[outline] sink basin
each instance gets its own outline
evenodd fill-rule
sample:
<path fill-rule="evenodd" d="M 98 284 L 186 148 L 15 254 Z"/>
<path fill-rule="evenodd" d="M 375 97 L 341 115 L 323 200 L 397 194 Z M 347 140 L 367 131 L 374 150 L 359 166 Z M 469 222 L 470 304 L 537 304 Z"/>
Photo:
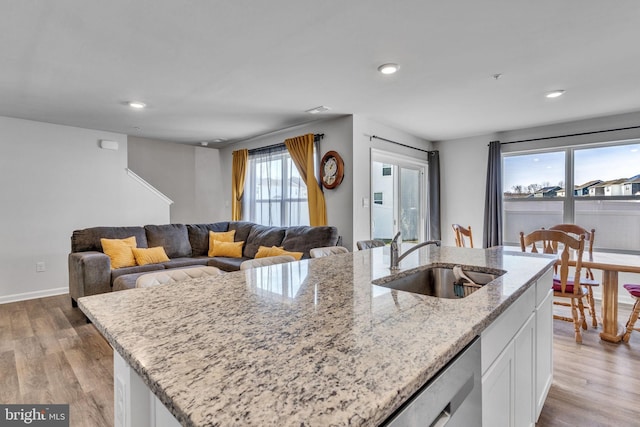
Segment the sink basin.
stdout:
<path fill-rule="evenodd" d="M 466 282 L 455 283 L 456 281 L 452 268 L 440 267 L 431 267 L 413 272 L 398 278 L 391 276 L 379 279 L 372 282 L 373 284 L 397 290 L 410 292 L 442 298 L 449 298 L 453 299 L 464 298 L 482 287 L 475 287 Z M 504 271 L 494 272 L 486 272 L 470 271 L 463 268 L 464 272 L 478 285 L 485 285 L 505 273 Z"/>

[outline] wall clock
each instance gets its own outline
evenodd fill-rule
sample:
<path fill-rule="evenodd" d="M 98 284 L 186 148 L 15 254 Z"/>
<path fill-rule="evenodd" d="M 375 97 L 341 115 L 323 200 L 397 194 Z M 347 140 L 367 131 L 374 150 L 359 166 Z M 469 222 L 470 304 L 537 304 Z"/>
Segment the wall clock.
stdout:
<path fill-rule="evenodd" d="M 336 188 L 342 182 L 344 175 L 344 162 L 340 155 L 334 151 L 328 151 L 323 157 L 321 161 L 321 178 L 323 186 L 328 189 Z"/>

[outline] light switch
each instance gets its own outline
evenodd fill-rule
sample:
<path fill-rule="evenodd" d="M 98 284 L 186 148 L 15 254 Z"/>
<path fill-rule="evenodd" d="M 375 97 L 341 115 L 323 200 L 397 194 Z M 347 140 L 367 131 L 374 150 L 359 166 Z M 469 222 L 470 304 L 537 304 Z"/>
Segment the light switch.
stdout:
<path fill-rule="evenodd" d="M 369 206 L 369 198 L 365 197 L 363 197 L 362 201 L 362 205 L 364 208 L 368 208 Z"/>

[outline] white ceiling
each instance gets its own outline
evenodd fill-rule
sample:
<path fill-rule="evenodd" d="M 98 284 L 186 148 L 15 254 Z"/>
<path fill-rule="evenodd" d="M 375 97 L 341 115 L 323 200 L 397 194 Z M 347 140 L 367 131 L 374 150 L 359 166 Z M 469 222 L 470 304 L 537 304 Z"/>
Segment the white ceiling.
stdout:
<path fill-rule="evenodd" d="M 636 0 L 447 0 L 268 0 L 183 1 L 173 0 L 66 0 L 44 1 L 3 0 L 0 4 L 0 115 L 196 144 L 222 137 L 231 142 L 333 115 L 359 114 L 430 140 L 443 140 L 640 110 L 640 3 Z M 402 69 L 393 76 L 382 76 L 375 68 L 385 62 L 398 62 Z M 123 104 L 131 99 L 146 102 L 149 108 L 136 112 Z M 331 112 L 312 116 L 303 111 L 320 105 L 331 106 Z M 544 98 L 545 91 L 564 88 L 566 95 L 554 100 Z"/>

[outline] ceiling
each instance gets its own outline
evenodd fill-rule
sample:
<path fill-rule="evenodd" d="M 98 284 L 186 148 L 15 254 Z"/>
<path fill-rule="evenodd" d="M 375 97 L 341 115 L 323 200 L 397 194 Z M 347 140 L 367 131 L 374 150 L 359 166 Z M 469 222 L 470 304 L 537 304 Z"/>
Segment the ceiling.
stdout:
<path fill-rule="evenodd" d="M 39 1 L 5 0 L 0 5 L 0 115 L 193 144 L 224 138 L 223 145 L 318 119 L 350 114 L 364 116 L 429 140 L 443 140 L 640 110 L 640 3 L 636 0 L 487 0 L 483 1 L 385 0 L 272 0 L 268 1 L 74 0 Z M 398 74 L 382 76 L 376 68 L 387 61 L 401 64 Z M 147 103 L 148 108 L 136 112 L 124 104 L 132 99 Z M 314 116 L 304 111 L 324 104 L 332 110 Z M 565 96 L 547 100 L 545 92 L 564 88 Z"/>

